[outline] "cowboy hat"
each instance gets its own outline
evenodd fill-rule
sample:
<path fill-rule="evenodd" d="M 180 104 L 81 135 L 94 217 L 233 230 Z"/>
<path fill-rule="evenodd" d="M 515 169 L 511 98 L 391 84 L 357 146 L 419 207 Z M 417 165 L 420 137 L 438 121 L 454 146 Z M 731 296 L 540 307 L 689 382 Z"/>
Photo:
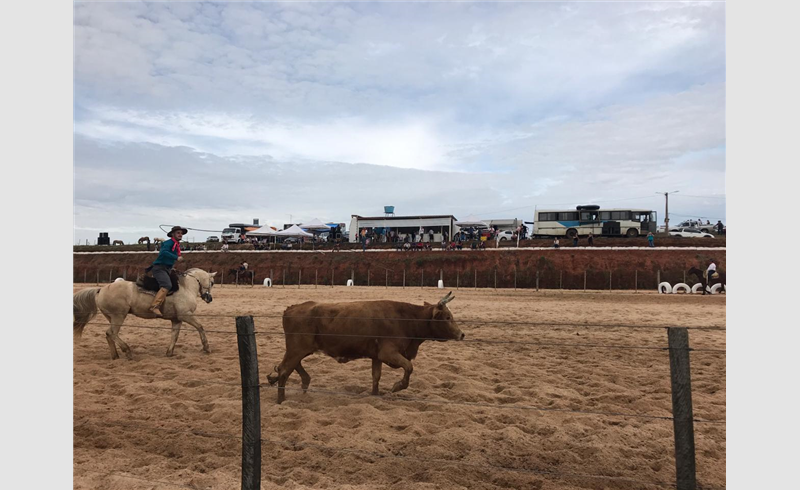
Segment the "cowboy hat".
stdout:
<path fill-rule="evenodd" d="M 173 233 L 177 231 L 181 231 L 184 235 L 188 233 L 187 229 L 180 226 L 173 226 L 170 232 L 166 233 L 168 237 L 172 237 Z"/>

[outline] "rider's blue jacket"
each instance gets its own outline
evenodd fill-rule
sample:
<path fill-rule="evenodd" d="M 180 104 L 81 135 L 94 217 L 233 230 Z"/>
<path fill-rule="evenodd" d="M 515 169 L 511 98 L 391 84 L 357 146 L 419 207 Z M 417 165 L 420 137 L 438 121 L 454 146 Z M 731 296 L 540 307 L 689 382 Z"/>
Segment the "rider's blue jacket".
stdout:
<path fill-rule="evenodd" d="M 181 253 L 180 245 L 171 238 L 161 243 L 158 257 L 153 263 L 153 265 L 164 265 L 171 268 L 177 260 Z"/>

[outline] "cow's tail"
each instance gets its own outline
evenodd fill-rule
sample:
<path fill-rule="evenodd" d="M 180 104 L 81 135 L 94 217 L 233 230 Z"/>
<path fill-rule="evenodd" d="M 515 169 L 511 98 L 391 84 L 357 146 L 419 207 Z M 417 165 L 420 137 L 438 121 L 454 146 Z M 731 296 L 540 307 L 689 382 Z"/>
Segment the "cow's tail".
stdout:
<path fill-rule="evenodd" d="M 73 295 L 73 333 L 79 337 L 81 336 L 85 325 L 97 314 L 96 296 L 100 289 L 99 287 L 82 289 Z"/>

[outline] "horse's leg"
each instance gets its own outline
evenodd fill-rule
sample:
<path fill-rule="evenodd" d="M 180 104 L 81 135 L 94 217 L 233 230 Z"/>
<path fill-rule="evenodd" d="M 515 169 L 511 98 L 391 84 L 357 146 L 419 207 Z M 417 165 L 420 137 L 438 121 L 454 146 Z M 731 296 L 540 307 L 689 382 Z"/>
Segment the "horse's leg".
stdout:
<path fill-rule="evenodd" d="M 166 356 L 169 357 L 173 356 L 175 346 L 178 339 L 182 323 L 180 320 L 172 319 L 171 322 L 172 325 L 171 340 L 170 344 L 166 352 Z"/>
<path fill-rule="evenodd" d="M 111 353 L 111 357 L 113 361 L 119 358 L 119 356 L 113 337 L 113 331 L 111 325 L 111 317 L 110 317 L 104 313 L 104 315 L 109 322 L 109 327 L 106 332 L 106 339 L 108 343 Z"/>
<path fill-rule="evenodd" d="M 110 320 L 110 327 L 106 334 L 109 344 L 113 346 L 114 341 L 118 344 L 129 360 L 133 360 L 132 352 L 129 346 L 119 336 L 120 329 L 127 315 L 125 314 L 117 314 L 115 315 L 110 315 L 109 322 Z M 112 347 L 112 359 L 116 359 L 119 357 L 116 352 L 116 349 Z"/>
<path fill-rule="evenodd" d="M 203 327 L 199 322 L 194 316 L 184 316 L 186 317 L 181 317 L 183 321 L 190 324 L 196 328 L 200 336 L 201 342 L 203 346 L 203 352 L 210 353 L 209 345 Z"/>

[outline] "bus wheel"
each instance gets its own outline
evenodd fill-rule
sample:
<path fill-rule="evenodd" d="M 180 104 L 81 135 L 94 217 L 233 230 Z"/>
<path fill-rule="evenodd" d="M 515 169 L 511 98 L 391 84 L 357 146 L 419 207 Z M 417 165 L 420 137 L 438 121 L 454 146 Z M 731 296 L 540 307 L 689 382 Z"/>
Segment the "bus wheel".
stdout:
<path fill-rule="evenodd" d="M 566 236 L 571 239 L 579 235 L 577 231 L 578 230 L 570 228 L 572 229 L 568 229 L 566 233 Z"/>
<path fill-rule="evenodd" d="M 626 236 L 630 238 L 633 238 L 638 236 L 638 230 L 632 228 L 627 230 Z"/>

